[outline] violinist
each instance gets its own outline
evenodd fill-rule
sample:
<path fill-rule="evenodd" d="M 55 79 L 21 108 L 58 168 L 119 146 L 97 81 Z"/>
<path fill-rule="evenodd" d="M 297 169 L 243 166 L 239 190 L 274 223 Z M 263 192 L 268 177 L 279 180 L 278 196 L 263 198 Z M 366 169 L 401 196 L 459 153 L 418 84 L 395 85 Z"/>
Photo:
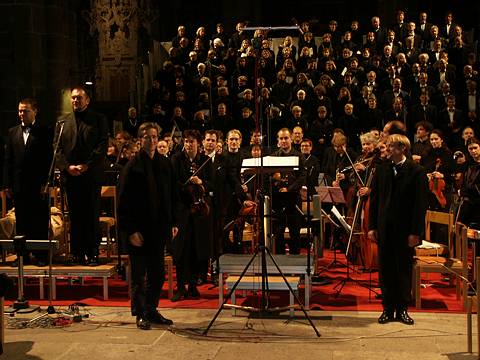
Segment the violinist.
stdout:
<path fill-rule="evenodd" d="M 448 210 L 451 203 L 454 179 L 453 175 L 455 170 L 455 164 L 452 153 L 446 145 L 442 131 L 438 129 L 434 129 L 430 134 L 430 142 L 432 149 L 421 162 L 421 164 L 426 170 L 429 181 L 430 192 L 429 199 L 429 208 L 435 210 Z"/>
<path fill-rule="evenodd" d="M 472 159 L 468 164 L 467 168 L 463 176 L 463 182 L 460 194 L 463 200 L 463 204 L 461 208 L 459 219 L 462 223 L 474 228 L 478 228 L 480 224 L 480 146 L 480 140 L 474 136 L 467 141 L 467 146 L 469 154 Z M 477 245 L 477 252 L 476 256 L 479 256 L 480 247 Z"/>
<path fill-rule="evenodd" d="M 302 187 L 306 185 L 306 181 L 305 160 L 303 155 L 292 147 L 293 140 L 291 130 L 287 128 L 281 128 L 277 135 L 277 139 L 280 147 L 272 156 L 297 156 L 299 159 L 299 170 L 287 170 L 277 173 L 272 176 L 272 208 L 275 214 L 274 224 L 275 248 L 276 254 L 285 254 L 285 230 L 288 225 L 289 231 L 289 254 L 299 254 L 300 250 L 300 232 L 302 217 L 297 208 L 300 204 L 300 191 Z"/>
<path fill-rule="evenodd" d="M 202 270 L 202 266 L 209 260 L 211 254 L 212 238 L 212 230 L 210 218 L 211 201 L 209 194 L 212 190 L 207 180 L 207 165 L 212 159 L 203 154 L 199 150 L 202 138 L 198 130 L 185 130 L 183 135 L 184 141 L 184 151 L 172 155 L 172 161 L 178 184 L 180 195 L 180 205 L 179 230 L 178 237 L 174 240 L 172 248 L 177 271 L 177 290 L 171 301 L 177 301 L 187 297 L 198 298 L 200 295 L 196 286 L 198 277 Z M 188 284 L 188 292 L 186 287 Z"/>

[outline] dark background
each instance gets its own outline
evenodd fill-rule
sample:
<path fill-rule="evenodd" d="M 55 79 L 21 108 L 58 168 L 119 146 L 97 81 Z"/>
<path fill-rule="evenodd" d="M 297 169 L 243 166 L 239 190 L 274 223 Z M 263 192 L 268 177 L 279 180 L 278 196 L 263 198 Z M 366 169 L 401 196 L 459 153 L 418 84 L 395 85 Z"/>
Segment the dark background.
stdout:
<path fill-rule="evenodd" d="M 5 135 L 8 128 L 18 122 L 16 111 L 18 101 L 24 97 L 36 97 L 40 105 L 39 121 L 53 123 L 62 110 L 68 110 L 68 104 L 63 104 L 62 99 L 72 85 L 84 82 L 94 71 L 97 49 L 95 41 L 88 34 L 89 26 L 82 16 L 82 11 L 89 9 L 90 0 L 0 0 L 0 80 L 0 134 Z M 456 20 L 466 30 L 477 27 L 480 16 L 480 2 L 454 1 L 369 1 L 365 2 L 296 0 L 292 1 L 271 1 L 249 0 L 234 1 L 188 0 L 147 0 L 159 13 L 153 24 L 150 39 L 169 41 L 176 33 L 177 25 L 184 24 L 191 34 L 202 24 L 210 34 L 214 30 L 216 22 L 223 22 L 230 34 L 234 29 L 235 23 L 240 20 L 248 21 L 249 25 L 274 26 L 293 25 L 293 17 L 299 21 L 310 20 L 317 35 L 321 34 L 329 20 L 336 19 L 341 29 L 355 19 L 360 21 L 361 27 L 369 25 L 372 15 L 381 16 L 383 26 L 393 23 L 396 9 L 406 10 L 406 19 L 417 21 L 419 11 L 427 11 L 431 22 L 441 25 L 446 10 L 453 10 Z M 107 103 L 97 105 L 105 109 L 114 105 Z"/>

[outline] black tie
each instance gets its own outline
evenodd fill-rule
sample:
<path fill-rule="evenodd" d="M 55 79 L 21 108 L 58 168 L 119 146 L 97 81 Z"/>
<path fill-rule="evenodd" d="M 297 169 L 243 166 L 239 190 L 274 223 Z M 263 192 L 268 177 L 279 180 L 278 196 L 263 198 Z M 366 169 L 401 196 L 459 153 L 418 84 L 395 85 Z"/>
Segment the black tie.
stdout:
<path fill-rule="evenodd" d="M 32 126 L 30 125 L 21 125 L 22 129 L 23 132 L 24 130 L 24 133 L 27 129 L 30 130 L 31 130 Z"/>

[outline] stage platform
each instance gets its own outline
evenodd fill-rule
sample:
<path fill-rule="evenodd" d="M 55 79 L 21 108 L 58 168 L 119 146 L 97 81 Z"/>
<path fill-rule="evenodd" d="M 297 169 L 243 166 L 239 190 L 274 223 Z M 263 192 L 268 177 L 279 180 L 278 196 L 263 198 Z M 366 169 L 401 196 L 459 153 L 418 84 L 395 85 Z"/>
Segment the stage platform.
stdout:
<path fill-rule="evenodd" d="M 92 266 L 66 266 L 56 265 L 52 267 L 52 297 L 54 301 L 56 298 L 56 284 L 57 278 L 80 278 L 82 282 L 85 277 L 100 278 L 102 279 L 103 287 L 103 300 L 109 300 L 108 287 L 108 278 L 116 274 L 116 264 L 104 264 L 106 265 Z M 29 278 L 33 277 L 39 279 L 40 299 L 45 299 L 44 282 L 48 284 L 49 272 L 49 266 L 42 267 L 30 265 L 24 265 L 24 277 Z M 0 273 L 4 273 L 11 277 L 16 278 L 18 277 L 18 268 L 9 266 L 0 266 Z"/>

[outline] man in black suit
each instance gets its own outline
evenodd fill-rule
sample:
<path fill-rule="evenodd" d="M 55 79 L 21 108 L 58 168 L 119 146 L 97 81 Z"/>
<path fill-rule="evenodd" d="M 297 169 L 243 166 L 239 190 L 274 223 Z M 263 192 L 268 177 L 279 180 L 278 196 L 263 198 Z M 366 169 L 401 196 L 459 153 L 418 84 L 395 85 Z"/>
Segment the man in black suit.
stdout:
<path fill-rule="evenodd" d="M 49 231 L 49 209 L 48 196 L 42 193 L 42 188 L 47 182 L 49 168 L 52 157 L 52 134 L 49 128 L 40 124 L 36 119 L 37 111 L 37 102 L 33 99 L 27 98 L 20 101 L 17 112 L 22 123 L 9 129 L 5 153 L 4 174 L 4 185 L 7 195 L 13 198 L 15 206 L 16 226 L 16 234 L 25 235 L 27 239 L 48 239 Z M 34 255 L 39 266 L 45 266 L 47 262 L 47 255 L 45 251 L 35 251 Z"/>
<path fill-rule="evenodd" d="M 157 153 L 158 137 L 161 129 L 154 123 L 143 123 L 139 129 L 139 137 L 141 141 L 141 150 L 124 168 L 121 177 L 118 208 L 119 228 L 126 236 L 131 268 L 131 308 L 132 316 L 136 316 L 137 327 L 143 330 L 150 329 L 151 323 L 163 325 L 173 325 L 172 321 L 162 316 L 157 309 L 165 276 L 164 269 L 164 251 L 166 242 L 175 237 L 178 231 L 176 224 L 178 220 L 177 206 L 178 196 L 173 168 L 169 159 Z"/>
<path fill-rule="evenodd" d="M 419 25 L 415 30 L 417 34 L 421 36 L 423 42 L 423 46 L 425 49 L 427 44 L 427 40 L 430 34 L 430 30 L 432 26 L 433 25 L 426 20 L 428 16 L 426 12 L 421 12 L 419 16 Z"/>
<path fill-rule="evenodd" d="M 98 264 L 98 248 L 100 241 L 100 233 L 99 224 L 101 189 L 108 139 L 108 125 L 105 117 L 89 108 L 90 98 L 86 90 L 81 85 L 71 89 L 71 100 L 73 112 L 59 118 L 58 122 L 64 124 L 56 160 L 57 166 L 64 174 L 71 226 L 70 249 L 73 256 L 72 263 L 88 263 L 93 266 Z"/>
<path fill-rule="evenodd" d="M 438 115 L 437 127 L 442 130 L 444 134 L 446 139 L 448 139 L 447 143 L 450 148 L 454 148 L 456 144 L 454 142 L 454 137 L 459 134 L 463 126 L 464 122 L 464 116 L 463 112 L 456 107 L 456 99 L 454 95 L 449 95 L 447 99 L 447 107 L 441 110 Z"/>
<path fill-rule="evenodd" d="M 380 273 L 382 280 L 383 312 L 377 321 L 382 324 L 392 321 L 396 318 L 404 324 L 413 325 L 414 321 L 408 314 L 407 309 L 411 294 L 412 265 L 415 246 L 419 244 L 424 229 L 428 189 L 426 173 L 422 167 L 406 157 L 410 149 L 410 143 L 406 135 L 394 134 L 387 137 L 387 145 L 388 157 L 392 162 L 387 161 L 378 166 L 374 176 L 370 198 L 369 238 L 373 241 L 378 242 L 379 250 Z"/>
<path fill-rule="evenodd" d="M 288 225 L 289 231 L 289 254 L 300 254 L 300 231 L 302 219 L 301 215 L 295 205 L 300 205 L 300 191 L 303 186 L 306 186 L 306 172 L 305 159 L 302 153 L 294 149 L 292 145 L 292 137 L 291 130 L 287 128 L 283 128 L 278 132 L 277 137 L 279 148 L 272 156 L 295 156 L 299 158 L 299 166 L 298 170 L 285 170 L 275 174 L 272 177 L 272 208 L 275 214 L 274 223 L 275 249 L 276 254 L 285 254 L 285 230 Z"/>

